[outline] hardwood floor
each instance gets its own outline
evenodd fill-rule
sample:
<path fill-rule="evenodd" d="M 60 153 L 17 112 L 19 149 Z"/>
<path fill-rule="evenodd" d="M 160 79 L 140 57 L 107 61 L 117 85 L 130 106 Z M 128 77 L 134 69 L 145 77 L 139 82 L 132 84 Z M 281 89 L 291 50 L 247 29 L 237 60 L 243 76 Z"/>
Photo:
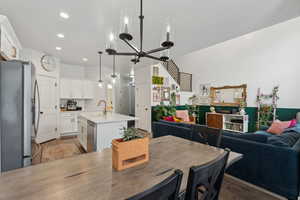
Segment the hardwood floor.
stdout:
<path fill-rule="evenodd" d="M 55 160 L 62 159 L 82 154 L 84 151 L 81 147 L 76 138 L 77 137 L 67 137 L 59 139 L 50 141 L 39 145 L 35 144 L 33 144 L 33 159 L 32 163 L 35 164 L 43 163 Z"/>
<path fill-rule="evenodd" d="M 84 152 L 77 141 L 76 137 L 69 137 L 51 141 L 40 145 L 33 145 L 33 155 L 35 155 L 33 160 L 33 164 L 37 164 L 65 158 L 80 155 Z M 222 190 L 220 196 L 220 200 L 281 200 L 285 199 L 274 195 L 268 192 L 246 183 L 228 175 L 226 175 L 223 183 Z"/>
<path fill-rule="evenodd" d="M 265 189 L 258 188 L 252 185 L 228 175 L 225 175 L 223 184 L 219 199 L 222 200 L 285 200 L 285 198 L 283 198 L 264 190 Z"/>

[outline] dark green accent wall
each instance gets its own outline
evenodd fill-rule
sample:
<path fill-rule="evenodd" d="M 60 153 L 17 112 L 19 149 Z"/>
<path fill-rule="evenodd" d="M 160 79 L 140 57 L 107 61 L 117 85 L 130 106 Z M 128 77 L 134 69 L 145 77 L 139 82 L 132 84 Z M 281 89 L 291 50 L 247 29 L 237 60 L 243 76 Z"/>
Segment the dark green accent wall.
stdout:
<path fill-rule="evenodd" d="M 300 112 L 300 108 L 278 108 L 277 111 L 277 115 L 279 120 L 285 121 L 293 119 L 296 117 L 297 112 Z M 249 123 L 248 128 L 249 126 L 249 132 L 253 132 L 256 131 L 257 112 L 257 108 L 255 107 L 247 107 L 245 110 L 247 114 L 249 117 Z M 204 125 L 206 123 L 205 120 L 206 112 L 210 112 L 210 106 L 197 106 L 198 114 L 197 124 L 202 124 Z M 219 106 L 215 106 L 216 112 L 223 110 L 231 111 L 236 108 L 237 111 L 237 107 Z M 185 110 L 187 106 L 176 106 L 177 111 L 178 110 Z"/>

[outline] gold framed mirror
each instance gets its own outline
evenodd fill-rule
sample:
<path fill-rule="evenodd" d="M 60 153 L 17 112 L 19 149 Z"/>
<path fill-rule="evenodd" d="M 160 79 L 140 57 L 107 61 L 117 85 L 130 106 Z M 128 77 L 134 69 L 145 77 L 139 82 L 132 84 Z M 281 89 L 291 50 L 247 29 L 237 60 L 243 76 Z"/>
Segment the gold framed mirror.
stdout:
<path fill-rule="evenodd" d="M 235 86 L 212 87 L 210 89 L 211 105 L 214 106 L 234 106 L 239 107 L 242 103 L 245 106 L 247 98 L 247 85 L 245 84 L 241 85 Z"/>

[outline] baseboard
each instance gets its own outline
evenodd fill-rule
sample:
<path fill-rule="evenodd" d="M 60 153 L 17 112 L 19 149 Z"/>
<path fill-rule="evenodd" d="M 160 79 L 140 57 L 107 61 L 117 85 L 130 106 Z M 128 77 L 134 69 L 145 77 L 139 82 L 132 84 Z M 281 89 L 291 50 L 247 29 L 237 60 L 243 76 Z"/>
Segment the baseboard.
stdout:
<path fill-rule="evenodd" d="M 235 180 L 236 181 L 241 182 L 241 183 L 253 188 L 260 191 L 268 194 L 272 196 L 273 196 L 279 200 L 287 200 L 287 198 L 286 198 L 274 193 L 267 190 L 258 186 L 254 185 L 250 183 L 235 177 L 228 174 L 226 174 L 224 175 L 230 178 Z M 300 197 L 297 199 L 300 200 Z"/>
<path fill-rule="evenodd" d="M 69 133 L 61 133 L 60 136 L 61 137 L 76 136 L 80 135 L 79 134 L 79 132 L 73 132 Z"/>

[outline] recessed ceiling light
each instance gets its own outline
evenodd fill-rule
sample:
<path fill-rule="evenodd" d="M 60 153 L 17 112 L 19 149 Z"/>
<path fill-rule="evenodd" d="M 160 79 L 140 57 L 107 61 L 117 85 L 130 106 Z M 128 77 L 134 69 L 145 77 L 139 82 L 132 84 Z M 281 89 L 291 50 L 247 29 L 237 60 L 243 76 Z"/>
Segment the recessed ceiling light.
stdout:
<path fill-rule="evenodd" d="M 69 17 L 70 17 L 68 13 L 64 12 L 60 12 L 60 17 L 64 19 L 69 19 Z"/>
<path fill-rule="evenodd" d="M 63 49 L 60 47 L 56 47 L 56 51 L 57 49 L 59 51 Z"/>
<path fill-rule="evenodd" d="M 65 37 L 64 34 L 60 33 L 58 33 L 57 36 L 59 38 L 64 38 Z"/>
<path fill-rule="evenodd" d="M 87 62 L 89 60 L 86 58 L 81 59 L 85 62 Z"/>

